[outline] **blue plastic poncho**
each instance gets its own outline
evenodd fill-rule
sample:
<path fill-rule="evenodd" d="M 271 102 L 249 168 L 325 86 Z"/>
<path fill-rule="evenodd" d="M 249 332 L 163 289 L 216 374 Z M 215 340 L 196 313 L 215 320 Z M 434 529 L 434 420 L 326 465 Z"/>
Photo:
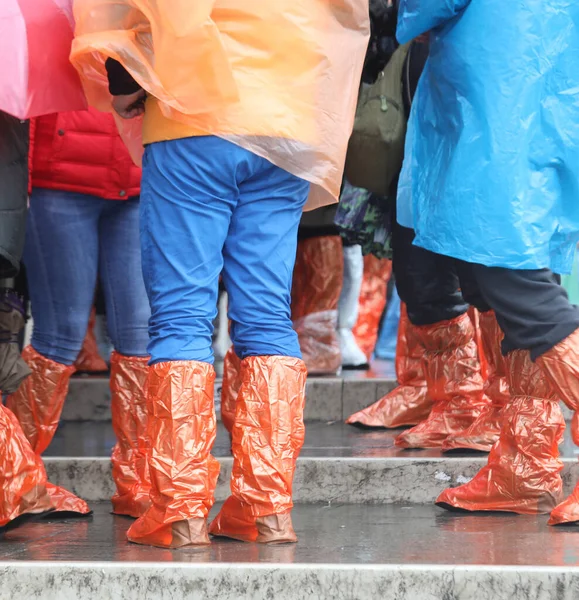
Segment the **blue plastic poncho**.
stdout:
<path fill-rule="evenodd" d="M 415 95 L 407 138 L 405 162 L 399 185 L 398 208 L 400 224 L 417 230 L 416 244 L 435 252 L 484 265 L 523 269 L 550 268 L 561 273 L 569 272 L 579 234 L 579 0 L 401 0 L 398 28 L 399 42 L 404 43 L 429 30 L 431 35 L 430 56 Z"/>

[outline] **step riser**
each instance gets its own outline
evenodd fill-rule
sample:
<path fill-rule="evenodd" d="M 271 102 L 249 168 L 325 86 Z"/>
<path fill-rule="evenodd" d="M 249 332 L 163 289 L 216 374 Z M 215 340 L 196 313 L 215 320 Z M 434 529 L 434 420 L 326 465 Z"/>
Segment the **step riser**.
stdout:
<path fill-rule="evenodd" d="M 340 378 L 315 378 L 307 381 L 307 398 L 305 412 L 305 419 L 311 421 L 317 420 L 330 421 L 344 420 L 353 413 L 371 404 L 392 390 L 396 385 L 395 381 L 386 379 L 344 380 Z M 107 421 L 111 419 L 110 402 L 110 393 L 107 381 L 102 379 L 79 378 L 71 381 L 69 392 L 62 414 L 62 421 Z M 218 399 L 221 392 L 221 382 L 217 382 L 215 392 Z"/>
<path fill-rule="evenodd" d="M 355 459 L 346 458 L 334 459 L 303 458 L 298 461 L 294 484 L 294 499 L 296 503 L 326 503 L 371 504 L 405 503 L 420 504 L 431 503 L 447 487 L 460 485 L 470 480 L 486 462 L 486 458 L 468 459 Z M 47 458 L 45 461 L 49 478 L 54 483 L 65 487 L 90 502 L 108 501 L 114 491 L 110 461 L 106 459 L 61 459 Z M 215 496 L 217 502 L 224 501 L 229 494 L 229 484 L 232 462 L 231 458 L 219 459 L 222 467 Z M 575 461 L 566 461 L 563 476 L 565 493 L 570 494 L 579 478 L 579 464 Z"/>
<path fill-rule="evenodd" d="M 494 600 L 576 600 L 579 578 L 577 569 L 552 568 L 448 567 L 377 565 L 371 567 L 298 565 L 273 565 L 190 564 L 182 568 L 159 564 L 137 565 L 129 563 L 114 567 L 105 563 L 64 565 L 58 564 L 20 564 L 0 563 L 0 600 L 28 600 L 35 597 L 44 600 L 145 600 L 297 600 L 441 600 L 480 600 L 487 598 Z M 254 544 L 246 546 L 248 552 L 260 553 L 261 548 Z M 191 559 L 195 562 L 195 554 L 202 551 L 191 551 Z M 287 547 L 278 549 L 287 554 Z M 169 550 L 167 560 L 172 560 Z"/>

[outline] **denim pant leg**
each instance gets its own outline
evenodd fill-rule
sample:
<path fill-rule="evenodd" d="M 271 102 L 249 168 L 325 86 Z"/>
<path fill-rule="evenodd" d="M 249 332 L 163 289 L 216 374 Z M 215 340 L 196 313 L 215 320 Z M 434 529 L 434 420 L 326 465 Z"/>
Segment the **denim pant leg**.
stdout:
<path fill-rule="evenodd" d="M 99 242 L 100 250 L 99 273 L 105 298 L 108 332 L 115 350 L 124 356 L 147 356 L 148 324 L 150 313 L 149 304 L 143 280 L 139 234 L 139 198 L 132 198 L 125 201 L 110 201 L 104 208 L 99 225 Z"/>
<path fill-rule="evenodd" d="M 229 295 L 229 315 L 232 322 L 231 336 L 238 357 L 277 355 L 302 358 L 296 333 L 293 329 L 290 314 L 290 302 L 293 272 L 296 256 L 298 227 L 309 190 L 309 184 L 262 159 L 255 157 L 255 169 L 251 177 L 241 183 L 239 203 L 234 212 L 224 251 L 225 264 L 224 279 Z"/>
<path fill-rule="evenodd" d="M 98 261 L 98 222 L 105 200 L 85 195 L 45 189 L 34 189 L 31 195 L 23 260 L 26 266 L 34 329 L 31 343 L 35 350 L 47 358 L 66 365 L 73 364 L 79 354 L 87 329 L 90 311 L 93 303 Z"/>
<path fill-rule="evenodd" d="M 238 170 L 243 171 L 244 151 L 232 144 L 215 137 L 198 137 L 151 144 L 146 148 L 141 193 L 141 238 L 144 279 L 151 307 L 149 352 L 152 364 L 169 361 L 184 360 L 213 363 L 212 338 L 213 322 L 217 312 L 218 282 L 223 266 L 222 252 L 229 228 L 232 212 L 239 195 L 237 182 Z"/>

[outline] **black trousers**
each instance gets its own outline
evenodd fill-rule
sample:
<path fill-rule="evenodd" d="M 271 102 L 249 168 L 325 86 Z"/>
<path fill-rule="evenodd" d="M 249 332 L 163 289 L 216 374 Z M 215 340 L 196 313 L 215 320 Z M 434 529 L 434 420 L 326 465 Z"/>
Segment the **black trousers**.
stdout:
<path fill-rule="evenodd" d="M 579 328 L 579 307 L 570 304 L 565 290 L 560 284 L 560 278 L 547 269 L 535 270 L 515 270 L 491 267 L 466 262 L 433 253 L 413 245 L 414 231 L 400 226 L 395 221 L 392 234 L 393 256 L 393 269 L 400 298 L 406 304 L 410 321 L 415 325 L 428 325 L 455 318 L 465 313 L 471 304 L 483 313 L 494 309 L 500 327 L 505 335 L 502 349 L 504 354 L 516 349 L 530 350 L 533 361 Z"/>

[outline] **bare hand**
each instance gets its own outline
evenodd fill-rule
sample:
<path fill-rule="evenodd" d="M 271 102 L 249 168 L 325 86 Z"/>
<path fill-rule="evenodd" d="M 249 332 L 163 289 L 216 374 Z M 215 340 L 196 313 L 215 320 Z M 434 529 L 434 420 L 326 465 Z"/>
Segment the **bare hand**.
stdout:
<path fill-rule="evenodd" d="M 113 109 L 124 119 L 132 119 L 144 113 L 145 109 L 146 92 L 142 89 L 137 92 L 129 95 L 114 96 L 113 101 Z"/>

